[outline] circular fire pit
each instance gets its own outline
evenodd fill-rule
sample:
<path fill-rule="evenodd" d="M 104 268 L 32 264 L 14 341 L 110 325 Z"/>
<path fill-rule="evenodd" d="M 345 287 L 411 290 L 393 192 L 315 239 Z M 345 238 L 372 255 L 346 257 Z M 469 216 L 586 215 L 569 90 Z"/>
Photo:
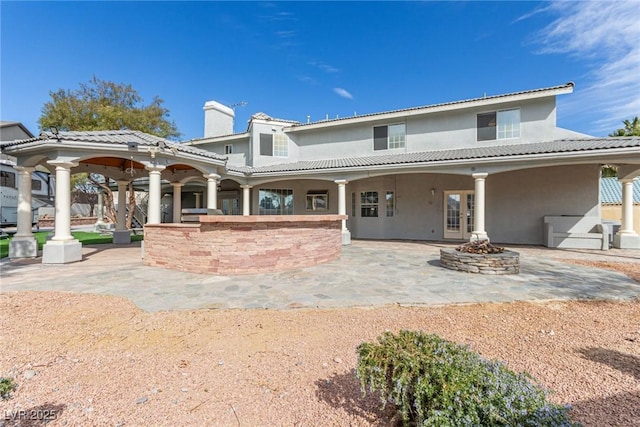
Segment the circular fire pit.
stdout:
<path fill-rule="evenodd" d="M 453 270 L 474 273 L 494 275 L 517 274 L 520 270 L 519 253 L 491 246 L 488 242 L 475 242 L 453 249 L 440 249 L 440 262 L 443 267 Z"/>

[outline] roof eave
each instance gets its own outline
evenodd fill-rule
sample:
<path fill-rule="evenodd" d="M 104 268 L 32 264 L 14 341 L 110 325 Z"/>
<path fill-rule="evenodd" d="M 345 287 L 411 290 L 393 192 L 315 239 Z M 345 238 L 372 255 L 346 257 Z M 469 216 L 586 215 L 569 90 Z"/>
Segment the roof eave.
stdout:
<path fill-rule="evenodd" d="M 375 113 L 352 117 L 286 127 L 284 131 L 288 133 L 301 132 L 307 130 L 313 130 L 322 129 L 328 127 L 341 126 L 365 123 L 383 120 L 395 120 L 410 117 L 455 110 L 459 110 L 519 101 L 560 95 L 573 92 L 574 83 L 568 83 L 565 85 L 546 89 L 542 89 L 473 99 L 413 108 L 398 110 L 387 112 Z"/>

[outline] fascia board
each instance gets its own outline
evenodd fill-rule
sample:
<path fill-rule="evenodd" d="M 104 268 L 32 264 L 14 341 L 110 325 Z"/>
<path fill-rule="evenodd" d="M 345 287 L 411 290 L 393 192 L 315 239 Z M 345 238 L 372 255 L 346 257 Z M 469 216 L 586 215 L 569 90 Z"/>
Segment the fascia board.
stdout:
<path fill-rule="evenodd" d="M 129 149 L 126 145 L 118 143 L 113 143 L 77 142 L 69 143 L 48 140 L 46 141 L 34 141 L 33 146 L 29 147 L 30 142 L 23 145 L 19 145 L 20 156 L 33 153 L 34 151 L 44 154 L 54 151 L 63 151 L 86 154 L 92 154 L 98 157 L 108 156 L 113 153 L 120 156 L 127 155 L 134 155 L 138 157 L 142 155 L 150 155 L 148 148 L 153 147 L 149 145 L 143 145 L 139 146 L 134 150 Z M 226 160 L 209 157 L 203 157 L 196 154 L 181 151 L 177 151 L 174 155 L 169 148 L 165 151 L 156 153 L 156 158 L 177 159 L 189 160 L 206 164 L 214 164 L 217 166 L 222 166 L 226 164 Z M 11 146 L 4 151 L 9 154 L 13 151 Z"/>
<path fill-rule="evenodd" d="M 249 140 L 250 136 L 250 132 L 244 132 L 246 133 L 228 135 L 226 136 L 219 136 L 206 138 L 196 139 L 180 142 L 180 144 L 191 145 L 196 146 L 202 144 L 214 144 L 226 142 L 230 142 L 235 141 L 241 139 L 245 139 Z"/>

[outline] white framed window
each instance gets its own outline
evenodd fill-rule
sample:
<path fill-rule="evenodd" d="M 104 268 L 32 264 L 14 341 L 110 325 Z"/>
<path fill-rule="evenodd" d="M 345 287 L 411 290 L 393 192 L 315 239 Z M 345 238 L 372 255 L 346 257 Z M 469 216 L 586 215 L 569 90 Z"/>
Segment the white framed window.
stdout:
<path fill-rule="evenodd" d="M 282 134 L 260 134 L 260 155 L 266 156 L 281 157 L 288 157 L 288 139 L 286 135 Z"/>
<path fill-rule="evenodd" d="M 357 193 L 353 192 L 351 194 L 351 216 L 354 217 L 356 216 L 356 194 Z"/>
<path fill-rule="evenodd" d="M 228 144 L 224 146 L 225 155 L 226 154 L 232 154 L 233 152 L 233 146 L 232 144 Z"/>
<path fill-rule="evenodd" d="M 273 134 L 273 157 L 288 157 L 288 139 L 286 135 L 282 134 Z"/>
<path fill-rule="evenodd" d="M 393 217 L 394 215 L 395 206 L 394 193 L 393 191 L 387 191 L 386 194 L 386 216 L 389 217 Z"/>
<path fill-rule="evenodd" d="M 259 189 L 259 215 L 292 215 L 294 211 L 294 198 L 292 189 Z"/>
<path fill-rule="evenodd" d="M 399 124 L 394 124 L 382 126 L 377 126 L 373 128 L 374 140 L 374 150 L 400 149 L 405 147 L 406 131 L 406 127 L 405 123 L 397 123 Z"/>
<path fill-rule="evenodd" d="M 509 139 L 520 137 L 520 109 L 511 109 L 498 111 L 483 113 L 477 115 L 477 141 Z"/>
<path fill-rule="evenodd" d="M 306 195 L 306 211 L 326 211 L 328 208 L 328 190 L 309 190 Z"/>
<path fill-rule="evenodd" d="M 378 192 L 374 191 L 370 191 L 368 192 L 361 192 L 360 195 L 361 217 L 378 217 Z"/>

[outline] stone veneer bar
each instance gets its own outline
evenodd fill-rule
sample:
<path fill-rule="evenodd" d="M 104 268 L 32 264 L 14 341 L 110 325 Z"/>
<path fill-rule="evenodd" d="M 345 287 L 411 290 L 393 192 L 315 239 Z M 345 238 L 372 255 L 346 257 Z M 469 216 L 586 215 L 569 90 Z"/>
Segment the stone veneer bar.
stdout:
<path fill-rule="evenodd" d="M 288 215 L 232 216 L 213 215 L 199 217 L 200 223 L 186 224 L 169 223 L 144 225 L 143 264 L 190 272 L 223 275 L 235 275 L 273 272 L 316 265 L 336 259 L 341 255 L 342 241 L 341 221 L 348 217 L 344 215 Z"/>

